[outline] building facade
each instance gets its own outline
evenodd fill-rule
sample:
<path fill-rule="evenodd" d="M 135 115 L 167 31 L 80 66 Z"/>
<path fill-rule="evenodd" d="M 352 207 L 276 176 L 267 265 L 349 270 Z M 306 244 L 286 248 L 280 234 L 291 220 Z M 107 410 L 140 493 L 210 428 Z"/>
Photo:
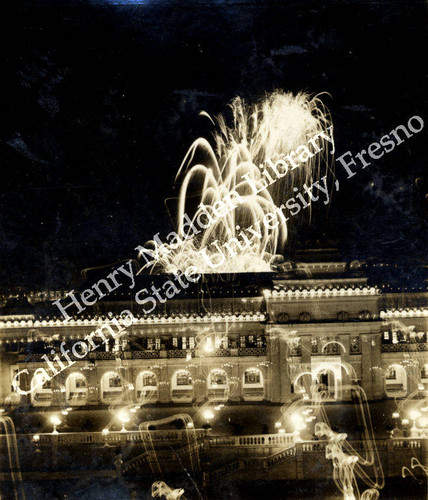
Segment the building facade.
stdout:
<path fill-rule="evenodd" d="M 210 276 L 178 298 L 172 299 L 148 315 L 126 295 L 114 294 L 66 322 L 52 303 L 66 292 L 29 293 L 4 297 L 0 320 L 0 404 L 52 408 L 63 406 L 100 407 L 107 405 L 137 405 L 164 403 L 191 404 L 196 401 L 285 403 L 297 397 L 314 398 L 314 391 L 322 390 L 324 398 L 331 401 L 348 401 L 352 399 L 352 385 L 357 384 L 363 388 L 369 400 L 406 397 L 428 388 L 428 295 L 424 280 L 405 288 L 378 273 L 386 264 L 378 264 L 368 267 L 360 263 L 326 262 L 283 263 L 275 272 L 262 275 Z M 112 324 L 124 308 L 132 313 L 135 321 L 120 335 L 107 337 L 105 342 L 98 341 L 96 350 L 86 349 L 88 335 L 103 325 Z"/>

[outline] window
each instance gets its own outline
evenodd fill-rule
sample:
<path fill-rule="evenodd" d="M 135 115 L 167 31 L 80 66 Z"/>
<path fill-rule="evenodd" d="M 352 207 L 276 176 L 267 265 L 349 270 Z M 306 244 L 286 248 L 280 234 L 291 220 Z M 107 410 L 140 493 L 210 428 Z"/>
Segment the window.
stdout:
<path fill-rule="evenodd" d="M 318 339 L 316 338 L 311 338 L 311 353 L 314 354 L 318 353 Z"/>
<path fill-rule="evenodd" d="M 140 373 L 138 377 L 137 378 L 137 388 L 138 386 L 147 387 L 156 387 L 157 385 L 157 380 L 155 374 L 151 372 L 147 371 Z"/>
<path fill-rule="evenodd" d="M 245 348 L 246 346 L 246 337 L 244 336 L 240 336 L 240 346 L 241 348 Z"/>
<path fill-rule="evenodd" d="M 87 399 L 88 395 L 87 382 L 86 378 L 81 372 L 75 372 L 70 374 L 66 381 L 66 399 L 69 404 L 74 405 L 82 405 L 86 404 Z"/>
<path fill-rule="evenodd" d="M 361 353 L 361 348 L 360 337 L 358 336 L 354 337 L 351 337 L 350 342 L 350 353 L 353 354 L 357 354 Z"/>
<path fill-rule="evenodd" d="M 122 383 L 120 377 L 117 375 L 111 375 L 109 378 L 109 387 L 112 388 L 118 388 L 122 387 Z"/>
<path fill-rule="evenodd" d="M 161 340 L 160 338 L 156 338 L 155 341 L 155 348 L 156 350 L 160 350 L 161 348 Z"/>
<path fill-rule="evenodd" d="M 158 385 L 157 384 L 155 375 L 153 373 L 145 372 L 142 376 L 142 383 L 143 387 L 154 386 Z"/>
<path fill-rule="evenodd" d="M 252 369 L 248 370 L 246 370 L 244 377 L 244 383 L 247 384 L 260 384 L 261 382 L 261 374 L 260 370 Z"/>
<path fill-rule="evenodd" d="M 182 337 L 182 349 L 186 349 L 187 347 L 187 341 L 186 337 Z"/>
<path fill-rule="evenodd" d="M 76 377 L 75 380 L 75 387 L 78 388 L 86 388 L 87 384 L 86 383 L 86 378 L 82 376 L 83 377 Z"/>
<path fill-rule="evenodd" d="M 369 320 L 371 319 L 371 315 L 370 311 L 366 310 L 359 312 L 359 319 L 362 320 Z"/>
<path fill-rule="evenodd" d="M 210 386 L 214 387 L 217 386 L 221 385 L 222 386 L 227 385 L 227 377 L 226 373 L 222 370 L 213 370 L 210 375 L 210 381 L 209 379 Z"/>
<path fill-rule="evenodd" d="M 172 344 L 174 348 L 178 348 L 178 339 L 177 337 L 173 337 L 172 340 Z"/>
<path fill-rule="evenodd" d="M 154 343 L 152 338 L 148 338 L 147 341 L 147 349 L 149 350 L 153 350 L 154 344 Z"/>
<path fill-rule="evenodd" d="M 277 321 L 280 323 L 287 323 L 289 321 L 289 317 L 287 313 L 281 312 L 282 313 L 278 313 L 277 317 Z"/>
<path fill-rule="evenodd" d="M 192 384 L 192 379 L 190 373 L 184 371 L 182 372 L 178 372 L 176 375 L 176 385 L 179 386 L 188 386 Z"/>
<path fill-rule="evenodd" d="M 397 378 L 396 369 L 392 367 L 390 369 L 389 367 L 386 373 L 386 380 L 394 380 Z"/>
<path fill-rule="evenodd" d="M 190 349 L 194 349 L 195 347 L 195 338 L 193 337 L 189 337 L 189 347 Z"/>
<path fill-rule="evenodd" d="M 299 317 L 300 322 L 310 322 L 311 320 L 311 316 L 308 312 L 304 312 L 300 314 Z"/>

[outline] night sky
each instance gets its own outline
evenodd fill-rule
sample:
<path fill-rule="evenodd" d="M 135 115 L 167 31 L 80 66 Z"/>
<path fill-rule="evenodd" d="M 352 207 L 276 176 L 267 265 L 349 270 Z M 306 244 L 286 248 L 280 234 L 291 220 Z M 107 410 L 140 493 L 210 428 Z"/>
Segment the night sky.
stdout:
<path fill-rule="evenodd" d="M 227 103 L 238 94 L 251 102 L 277 87 L 288 91 L 329 92 L 324 99 L 332 114 L 338 153 L 357 152 L 414 115 L 422 116 L 428 129 L 426 69 L 427 21 L 425 2 L 320 1 L 316 2 L 152 2 L 148 0 L 142 5 L 118 5 L 75 2 L 71 5 L 50 2 L 3 2 L 1 9 L 0 51 L 2 88 L 0 98 L 0 278 L 2 287 L 21 286 L 28 288 L 65 287 L 76 282 L 81 269 L 136 256 L 134 249 L 160 231 L 162 235 L 172 229 L 164 200 L 177 195 L 173 187 L 175 174 L 189 146 L 197 136 L 211 137 L 212 125 L 198 114 L 202 109 L 213 115 L 227 110 Z M 336 246 L 345 260 L 377 258 L 403 261 L 426 258 L 427 224 L 426 184 L 414 180 L 427 174 L 426 129 L 351 179 L 336 165 L 336 175 L 342 183 L 327 212 L 315 209 L 312 223 L 295 229 L 286 252 L 291 256 L 297 248 Z"/>

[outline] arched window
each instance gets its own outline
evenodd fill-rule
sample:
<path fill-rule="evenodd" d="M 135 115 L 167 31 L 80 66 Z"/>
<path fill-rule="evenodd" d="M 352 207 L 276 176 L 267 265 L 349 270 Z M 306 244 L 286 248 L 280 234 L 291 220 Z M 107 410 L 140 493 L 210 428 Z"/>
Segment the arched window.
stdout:
<path fill-rule="evenodd" d="M 173 401 L 190 402 L 193 398 L 193 383 L 191 374 L 186 370 L 179 370 L 172 376 L 171 394 Z"/>
<path fill-rule="evenodd" d="M 208 380 L 209 380 L 209 387 L 227 386 L 227 375 L 225 371 L 220 369 L 215 369 L 210 372 Z"/>
<path fill-rule="evenodd" d="M 142 398 L 144 399 L 148 398 L 153 399 L 157 399 L 158 394 L 157 379 L 156 375 L 150 371 L 144 371 L 139 373 L 136 382 L 136 393 L 138 399 Z"/>
<path fill-rule="evenodd" d="M 245 370 L 243 378 L 243 396 L 245 400 L 262 400 L 264 397 L 264 384 L 263 375 L 260 369 L 254 368 L 250 368 Z"/>
<path fill-rule="evenodd" d="M 104 374 L 101 380 L 101 398 L 102 402 L 106 403 L 110 403 L 114 402 L 119 401 L 123 390 L 122 380 L 117 372 L 111 371 Z"/>
<path fill-rule="evenodd" d="M 66 401 L 71 405 L 85 405 L 87 401 L 88 393 L 88 386 L 86 377 L 82 374 L 78 372 L 70 374 L 66 380 Z"/>
<path fill-rule="evenodd" d="M 289 320 L 289 316 L 288 314 L 284 312 L 281 312 L 277 314 L 277 322 L 282 323 L 287 323 Z"/>
<path fill-rule="evenodd" d="M 249 369 L 245 371 L 244 376 L 244 385 L 263 385 L 263 377 L 261 371 L 258 369 Z"/>
<path fill-rule="evenodd" d="M 388 367 L 385 372 L 385 390 L 387 397 L 403 397 L 407 395 L 407 377 L 405 369 L 402 365 L 395 364 Z"/>
<path fill-rule="evenodd" d="M 214 369 L 209 373 L 208 378 L 208 397 L 211 399 L 223 399 L 227 398 L 229 388 L 227 375 L 225 371 L 221 369 Z"/>
<path fill-rule="evenodd" d="M 34 406 L 49 406 L 52 401 L 52 389 L 51 380 L 48 380 L 45 374 L 47 372 L 35 370 L 36 371 L 31 381 L 31 401 Z"/>
<path fill-rule="evenodd" d="M 302 322 L 310 322 L 311 320 L 311 315 L 307 312 L 302 312 L 299 316 L 299 321 Z"/>
<path fill-rule="evenodd" d="M 359 319 L 362 320 L 369 320 L 371 319 L 371 315 L 370 311 L 366 310 L 364 310 L 359 313 Z"/>

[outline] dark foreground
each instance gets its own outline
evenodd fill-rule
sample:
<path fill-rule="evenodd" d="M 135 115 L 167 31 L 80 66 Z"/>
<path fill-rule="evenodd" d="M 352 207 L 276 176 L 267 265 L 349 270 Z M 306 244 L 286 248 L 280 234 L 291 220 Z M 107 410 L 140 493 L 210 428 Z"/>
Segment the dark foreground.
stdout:
<path fill-rule="evenodd" d="M 309 499 L 342 499 L 343 495 L 338 490 L 332 481 L 309 481 L 301 482 L 297 481 L 289 482 L 285 481 L 265 482 L 222 482 L 210 491 L 201 491 L 201 485 L 196 489 L 189 477 L 178 476 L 169 480 L 169 486 L 176 488 L 182 487 L 185 491 L 182 500 L 189 499 L 205 498 L 214 500 L 239 498 L 252 499 L 288 499 L 292 500 Z M 95 479 L 89 477 L 75 481 L 25 481 L 24 490 L 27 499 L 84 500 L 135 500 L 152 498 L 151 493 L 151 481 L 125 482 L 107 479 Z M 427 483 L 407 477 L 388 479 L 385 486 L 380 492 L 380 498 L 384 500 L 424 500 L 428 497 Z M 3 482 L 2 498 L 13 498 L 13 490 L 6 488 Z M 361 494 L 366 489 L 360 484 Z"/>

